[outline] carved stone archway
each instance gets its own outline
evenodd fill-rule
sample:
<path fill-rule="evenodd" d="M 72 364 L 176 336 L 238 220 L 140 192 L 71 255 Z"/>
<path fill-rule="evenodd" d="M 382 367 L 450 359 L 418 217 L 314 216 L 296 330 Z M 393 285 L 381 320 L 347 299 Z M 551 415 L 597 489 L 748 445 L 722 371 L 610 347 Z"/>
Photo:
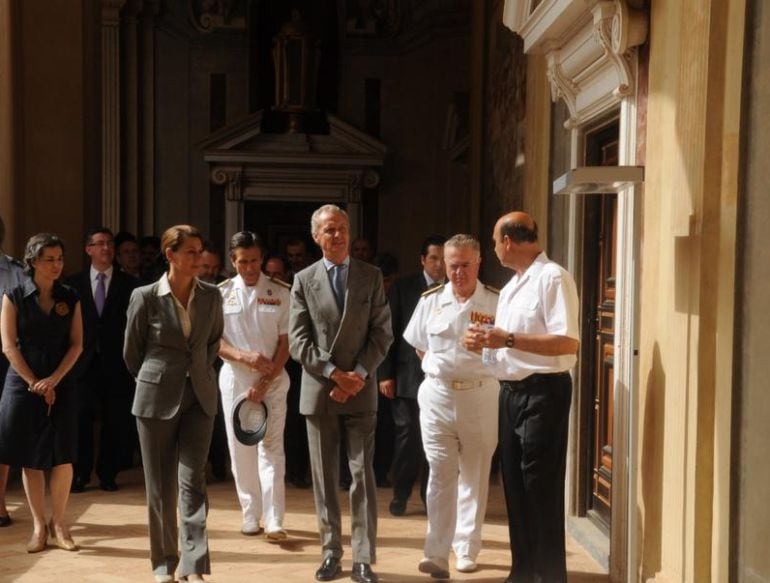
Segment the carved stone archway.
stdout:
<path fill-rule="evenodd" d="M 218 131 L 200 145 L 205 161 L 209 164 L 211 183 L 224 187 L 225 199 L 225 233 L 231 234 L 243 228 L 245 201 L 295 201 L 342 204 L 347 208 L 352 239 L 361 234 L 363 214 L 362 203 L 362 188 L 376 188 L 380 180 L 379 168 L 383 165 L 387 149 L 384 144 L 332 115 L 328 115 L 329 134 L 306 134 L 302 133 L 268 134 L 261 131 L 263 115 L 261 111 L 247 117 L 241 122 Z"/>

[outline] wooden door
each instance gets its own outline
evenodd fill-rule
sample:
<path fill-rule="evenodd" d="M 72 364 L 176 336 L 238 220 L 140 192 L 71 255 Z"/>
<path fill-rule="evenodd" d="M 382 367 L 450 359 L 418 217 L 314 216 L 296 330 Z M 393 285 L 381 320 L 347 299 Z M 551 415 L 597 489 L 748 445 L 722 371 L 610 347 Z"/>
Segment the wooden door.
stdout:
<path fill-rule="evenodd" d="M 617 195 L 612 194 L 601 196 L 598 276 L 595 282 L 597 302 L 595 308 L 595 378 L 593 390 L 593 429 L 591 497 L 589 508 L 597 514 L 602 523 L 609 525 L 612 495 L 612 457 L 614 362 L 616 245 L 617 237 L 616 221 Z"/>
<path fill-rule="evenodd" d="M 585 449 L 583 455 L 586 482 L 584 512 L 608 533 L 611 521 L 612 489 L 614 359 L 616 255 L 617 231 L 617 195 L 613 194 L 587 195 L 584 205 L 583 290 L 583 309 L 584 313 L 581 358 L 584 412 L 582 420 Z M 586 135 L 586 165 L 618 165 L 618 125 L 616 120 Z"/>

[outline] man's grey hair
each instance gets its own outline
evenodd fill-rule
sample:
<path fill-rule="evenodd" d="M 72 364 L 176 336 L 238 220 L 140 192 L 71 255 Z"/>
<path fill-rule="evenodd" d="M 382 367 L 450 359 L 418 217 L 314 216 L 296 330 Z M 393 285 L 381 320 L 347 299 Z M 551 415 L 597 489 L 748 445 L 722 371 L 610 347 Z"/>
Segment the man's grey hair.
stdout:
<path fill-rule="evenodd" d="M 311 216 L 311 233 L 315 236 L 320 228 L 321 217 L 325 214 L 341 214 L 349 222 L 348 214 L 338 206 L 333 204 L 327 204 L 318 208 Z"/>
<path fill-rule="evenodd" d="M 480 244 L 477 238 L 471 235 L 460 233 L 462 234 L 457 234 L 449 238 L 444 245 L 445 247 L 464 248 L 470 248 L 478 254 L 480 255 Z"/>

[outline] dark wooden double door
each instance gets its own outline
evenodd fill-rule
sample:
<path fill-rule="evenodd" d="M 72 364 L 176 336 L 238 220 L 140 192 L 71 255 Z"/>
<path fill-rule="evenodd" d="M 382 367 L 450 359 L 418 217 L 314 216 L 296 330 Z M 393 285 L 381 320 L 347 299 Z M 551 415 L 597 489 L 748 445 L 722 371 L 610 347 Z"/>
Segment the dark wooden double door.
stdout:
<path fill-rule="evenodd" d="M 608 533 L 611 520 L 612 494 L 614 403 L 614 362 L 617 220 L 617 195 L 613 194 L 587 195 L 584 202 L 583 247 L 583 325 L 581 358 L 583 406 L 582 417 L 584 476 L 586 480 L 584 502 L 586 514 Z M 613 120 L 585 135 L 585 158 L 588 165 L 618 165 L 618 120 Z"/>

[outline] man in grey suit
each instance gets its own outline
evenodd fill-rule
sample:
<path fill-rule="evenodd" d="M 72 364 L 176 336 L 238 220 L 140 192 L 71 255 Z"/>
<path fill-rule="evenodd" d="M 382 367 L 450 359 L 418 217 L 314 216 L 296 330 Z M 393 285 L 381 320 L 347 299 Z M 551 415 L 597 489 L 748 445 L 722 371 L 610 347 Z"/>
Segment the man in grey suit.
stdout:
<path fill-rule="evenodd" d="M 360 583 L 377 583 L 377 577 L 370 565 L 376 561 L 376 488 L 373 469 L 374 439 L 376 425 L 377 391 L 375 374 L 392 341 L 390 314 L 383 288 L 381 272 L 375 267 L 349 257 L 349 226 L 347 214 L 336 205 L 324 205 L 315 211 L 311 220 L 312 236 L 323 252 L 323 258 L 297 274 L 292 288 L 289 330 L 290 353 L 303 366 L 300 412 L 306 416 L 314 493 L 324 560 L 315 575 L 317 581 L 330 581 L 340 574 L 342 553 L 340 508 L 337 494 L 340 440 L 344 439 L 352 478 L 350 493 L 352 532 L 353 567 L 351 579 Z"/>

